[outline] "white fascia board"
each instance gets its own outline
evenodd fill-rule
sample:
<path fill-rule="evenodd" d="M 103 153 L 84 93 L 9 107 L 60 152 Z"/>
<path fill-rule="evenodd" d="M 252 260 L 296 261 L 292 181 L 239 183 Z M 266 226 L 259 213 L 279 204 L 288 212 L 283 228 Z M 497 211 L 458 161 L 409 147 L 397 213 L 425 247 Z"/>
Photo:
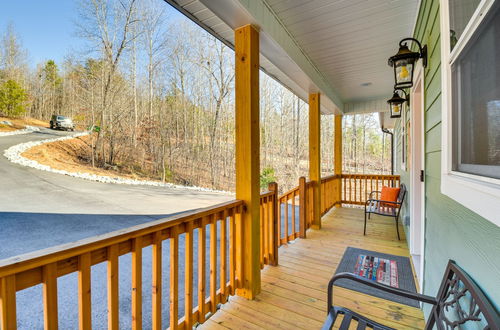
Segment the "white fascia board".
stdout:
<path fill-rule="evenodd" d="M 322 114 L 342 114 L 343 102 L 339 95 L 295 41 L 284 25 L 275 14 L 264 0 L 199 0 L 210 10 L 229 26 L 234 29 L 248 24 L 252 24 L 261 29 L 260 42 L 260 52 L 265 57 L 292 80 L 309 93 L 321 92 L 322 96 L 321 102 Z"/>

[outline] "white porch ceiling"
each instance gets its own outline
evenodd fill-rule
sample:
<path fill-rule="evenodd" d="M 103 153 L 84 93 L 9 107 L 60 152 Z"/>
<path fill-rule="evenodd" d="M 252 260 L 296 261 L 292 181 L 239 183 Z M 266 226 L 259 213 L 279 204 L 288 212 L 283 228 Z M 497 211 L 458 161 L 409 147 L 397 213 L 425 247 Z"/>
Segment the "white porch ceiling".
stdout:
<path fill-rule="evenodd" d="M 394 84 L 392 70 L 387 64 L 387 59 L 397 51 L 399 40 L 412 35 L 419 4 L 419 0 L 165 0 L 229 45 L 233 45 L 234 37 L 233 28 L 247 24 L 253 24 L 261 27 L 261 67 L 306 101 L 310 92 L 322 92 L 322 113 L 356 113 L 358 108 L 368 113 L 367 104 L 382 104 L 380 100 L 390 98 Z M 372 112 L 386 111 L 388 107 L 381 108 L 377 106 Z"/>

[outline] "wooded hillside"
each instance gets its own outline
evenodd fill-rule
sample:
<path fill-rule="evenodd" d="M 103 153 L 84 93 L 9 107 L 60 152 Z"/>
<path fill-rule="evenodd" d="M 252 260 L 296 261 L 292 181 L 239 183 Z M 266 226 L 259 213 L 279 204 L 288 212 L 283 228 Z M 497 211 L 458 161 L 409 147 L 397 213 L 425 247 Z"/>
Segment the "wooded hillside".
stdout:
<path fill-rule="evenodd" d="M 75 31 L 85 42 L 85 49 L 67 55 L 63 64 L 51 60 L 41 63 L 30 63 L 28 50 L 24 49 L 20 36 L 16 33 L 14 25 L 10 25 L 3 34 L 0 50 L 0 91 L 9 88 L 17 93 L 16 104 L 21 106 L 22 111 L 14 113 L 0 106 L 0 111 L 7 115 L 24 115 L 46 120 L 53 114 L 68 115 L 83 128 L 94 130 L 87 152 L 81 155 L 81 160 L 97 167 L 118 169 L 165 181 L 232 191 L 234 186 L 234 54 L 232 50 L 187 19 L 172 19 L 167 13 L 167 4 L 157 0 L 81 0 Z M 261 166 L 263 187 L 268 181 L 276 180 L 284 190 L 295 186 L 300 175 L 308 176 L 308 105 L 262 71 L 261 76 Z M 344 116 L 344 171 L 348 173 L 390 173 L 390 145 L 378 127 L 378 116 L 372 115 Z M 322 116 L 322 142 L 323 171 L 326 176 L 333 172 L 333 116 Z"/>

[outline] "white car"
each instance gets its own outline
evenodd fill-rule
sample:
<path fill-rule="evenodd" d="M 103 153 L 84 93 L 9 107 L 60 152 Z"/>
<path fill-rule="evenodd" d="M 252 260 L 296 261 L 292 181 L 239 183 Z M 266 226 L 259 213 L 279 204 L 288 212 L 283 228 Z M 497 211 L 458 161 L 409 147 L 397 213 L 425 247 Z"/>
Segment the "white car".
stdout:
<path fill-rule="evenodd" d="M 53 115 L 50 121 L 50 128 L 53 129 L 62 129 L 74 131 L 75 126 L 71 118 L 59 115 Z"/>

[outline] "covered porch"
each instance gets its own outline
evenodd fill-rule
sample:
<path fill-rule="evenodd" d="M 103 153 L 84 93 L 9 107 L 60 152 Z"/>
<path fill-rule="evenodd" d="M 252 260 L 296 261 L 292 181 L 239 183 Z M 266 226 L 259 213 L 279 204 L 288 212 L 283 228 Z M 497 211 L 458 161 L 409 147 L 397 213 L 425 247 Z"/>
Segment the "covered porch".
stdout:
<path fill-rule="evenodd" d="M 392 128 L 386 100 L 393 91 L 393 78 L 386 62 L 401 38 L 411 35 L 418 9 L 417 1 L 372 2 L 366 9 L 364 2 L 337 1 L 327 11 L 325 1 L 311 1 L 301 10 L 301 1 L 246 1 L 242 0 L 212 1 L 185 1 L 165 0 L 235 50 L 235 97 L 236 195 L 234 201 L 164 219 L 85 240 L 0 261 L 0 312 L 3 330 L 17 328 L 17 291 L 42 285 L 45 329 L 58 329 L 58 279 L 72 273 L 78 275 L 78 320 L 80 329 L 91 329 L 95 304 L 91 296 L 92 266 L 106 263 L 107 317 L 108 329 L 119 329 L 126 317 L 133 329 L 141 329 L 146 322 L 154 329 L 190 329 L 194 326 L 205 328 L 320 328 L 327 315 L 327 283 L 335 272 L 346 248 L 352 247 L 409 257 L 408 243 L 401 225 L 399 241 L 393 219 L 374 215 L 368 223 L 367 236 L 363 235 L 364 210 L 343 206 L 364 205 L 370 192 L 385 186 L 399 186 L 400 177 L 396 175 L 342 174 L 342 115 L 379 112 L 383 129 Z M 297 187 L 280 196 L 276 182 L 265 192 L 260 191 L 259 69 L 267 72 L 309 103 L 309 178 L 300 177 Z M 424 328 L 425 320 L 420 309 L 336 287 L 334 291 L 335 304 L 347 307 L 374 320 L 395 328 Z M 335 126 L 335 168 L 329 177 L 321 176 L 321 115 L 329 115 Z M 119 287 L 120 265 L 123 254 L 130 257 L 131 288 Z M 130 309 L 124 312 L 119 308 L 125 294 L 130 302 Z M 142 269 L 150 268 L 150 285 L 146 286 Z M 151 265 L 146 265 L 142 250 L 150 252 Z M 145 301 L 143 293 L 151 290 L 151 300 Z M 142 307 L 151 305 L 151 313 L 146 315 Z M 336 19 L 335 28 L 323 23 Z M 300 32 L 306 25 L 309 29 L 307 33 Z M 351 58 L 352 52 L 361 56 Z"/>
<path fill-rule="evenodd" d="M 275 267 L 266 267 L 261 271 L 262 290 L 255 300 L 247 300 L 238 296 L 230 297 L 228 302 L 221 305 L 219 310 L 199 328 L 204 329 L 220 329 L 224 328 L 237 329 L 286 329 L 297 328 L 306 329 L 321 328 L 325 318 L 327 303 L 327 283 L 334 273 L 347 246 L 404 256 L 409 256 L 406 238 L 403 233 L 401 241 L 397 240 L 393 221 L 384 217 L 374 216 L 368 227 L 369 235 L 363 236 L 363 212 L 360 208 L 333 208 L 324 216 L 321 230 L 310 229 L 307 234 L 307 239 L 297 239 L 279 248 L 279 265 Z M 425 324 L 422 311 L 418 308 L 389 301 L 339 287 L 334 287 L 334 301 L 336 305 L 343 306 L 368 317 L 373 320 L 397 329 L 422 329 Z M 342 318 L 335 323 L 336 328 L 341 324 Z"/>

